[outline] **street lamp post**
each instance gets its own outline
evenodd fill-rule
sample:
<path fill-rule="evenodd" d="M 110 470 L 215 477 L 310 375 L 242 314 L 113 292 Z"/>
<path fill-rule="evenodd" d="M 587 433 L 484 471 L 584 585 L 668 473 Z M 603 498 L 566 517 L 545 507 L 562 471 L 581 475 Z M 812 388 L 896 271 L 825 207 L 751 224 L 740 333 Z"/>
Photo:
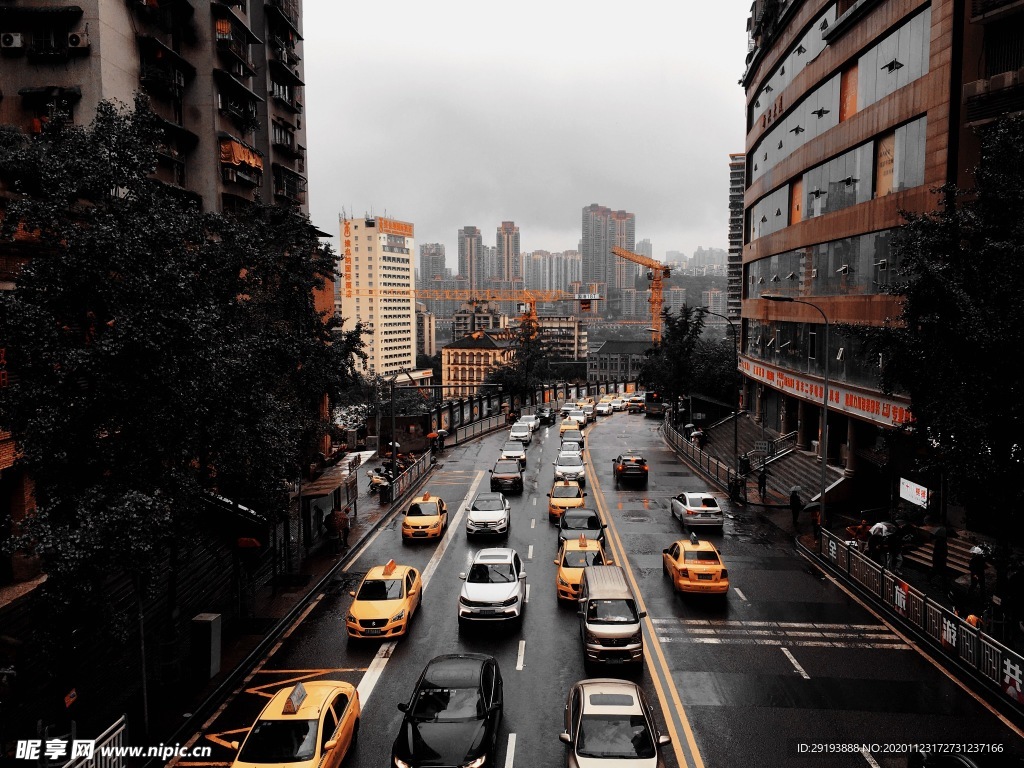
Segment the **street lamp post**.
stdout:
<path fill-rule="evenodd" d="M 819 502 L 820 518 L 822 527 L 827 524 L 825 495 L 827 479 L 828 423 L 829 383 L 829 320 L 825 312 L 817 305 L 811 302 L 795 299 L 789 296 L 774 294 L 761 294 L 760 298 L 770 301 L 801 304 L 814 308 L 821 316 L 824 323 L 824 356 L 822 418 L 820 450 L 821 448 L 821 469 Z"/>
<path fill-rule="evenodd" d="M 734 467 L 739 478 L 740 473 L 740 466 L 738 450 L 738 427 L 739 405 L 739 379 L 738 356 L 738 332 L 736 326 L 730 318 L 724 315 L 712 311 L 706 307 L 698 308 L 706 314 L 715 316 L 726 320 L 733 334 L 734 348 L 734 369 L 737 380 L 736 406 L 733 416 L 734 429 L 733 439 Z"/>

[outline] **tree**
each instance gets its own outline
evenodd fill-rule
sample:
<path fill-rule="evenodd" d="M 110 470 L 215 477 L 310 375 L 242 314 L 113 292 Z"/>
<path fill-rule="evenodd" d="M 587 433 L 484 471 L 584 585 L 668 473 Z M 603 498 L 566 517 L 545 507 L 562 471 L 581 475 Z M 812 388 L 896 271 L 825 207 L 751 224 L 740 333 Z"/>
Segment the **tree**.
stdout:
<path fill-rule="evenodd" d="M 492 370 L 486 377 L 486 382 L 501 385 L 503 392 L 520 398 L 520 403 L 525 403 L 528 395 L 536 391 L 540 385 L 551 379 L 551 352 L 538 321 L 534 318 L 525 318 L 514 331 L 512 342 L 513 355 L 509 362 Z"/>
<path fill-rule="evenodd" d="M 1021 244 L 1024 240 L 1024 120 L 1019 116 L 994 123 L 981 131 L 981 158 L 974 175 L 975 189 L 965 193 L 950 185 L 937 190 L 941 203 L 939 209 L 925 214 L 904 213 L 905 223 L 894 238 L 892 257 L 897 277 L 887 290 L 900 299 L 900 315 L 887 321 L 882 328 L 852 328 L 882 357 L 881 382 L 884 391 L 909 393 L 914 420 L 903 432 L 917 446 L 916 467 L 934 479 L 945 478 L 953 495 L 986 516 L 975 521 L 1005 535 L 1022 505 L 1022 441 L 1024 430 L 1024 384 L 1009 356 L 1024 346 L 1024 307 L 1017 288 Z"/>
<path fill-rule="evenodd" d="M 361 354 L 361 329 L 339 333 L 340 320 L 326 319 L 315 310 L 313 291 L 333 275 L 334 257 L 304 215 L 272 206 L 254 205 L 243 219 L 205 212 L 180 193 L 152 178 L 160 132 L 144 98 L 139 97 L 131 111 L 104 101 L 87 128 L 51 121 L 43 135 L 31 138 L 11 129 L 0 132 L 0 178 L 20 196 L 7 205 L 1 236 L 31 241 L 32 259 L 19 274 L 15 291 L 0 294 L 0 332 L 12 352 L 7 363 L 14 382 L 0 393 L 0 423 L 13 434 L 35 489 L 36 508 L 15 544 L 43 556 L 49 594 L 57 602 L 87 614 L 100 603 L 100 585 L 112 574 L 127 572 L 144 585 L 170 547 L 189 540 L 211 491 L 229 495 L 275 521 L 284 504 L 283 485 L 314 454 L 329 425 L 323 414 L 324 397 L 334 400 L 355 380 L 353 357 Z"/>
<path fill-rule="evenodd" d="M 697 380 L 695 359 L 700 347 L 700 338 L 704 328 L 705 318 L 703 313 L 688 305 L 683 305 L 676 316 L 667 308 L 662 311 L 663 329 L 661 341 L 649 351 L 638 376 L 638 381 L 642 386 L 662 394 L 665 402 L 671 405 L 674 416 L 678 414 L 678 399 L 691 393 Z"/>

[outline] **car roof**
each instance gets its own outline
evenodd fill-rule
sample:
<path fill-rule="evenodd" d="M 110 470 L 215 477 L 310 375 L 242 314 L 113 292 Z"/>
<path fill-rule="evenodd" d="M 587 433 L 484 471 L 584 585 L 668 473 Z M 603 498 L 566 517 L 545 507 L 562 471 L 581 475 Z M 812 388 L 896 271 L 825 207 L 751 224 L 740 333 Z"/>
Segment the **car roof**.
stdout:
<path fill-rule="evenodd" d="M 509 440 L 503 445 L 503 450 L 512 449 L 521 449 L 525 450 L 525 446 L 521 441 L 515 440 Z"/>
<path fill-rule="evenodd" d="M 422 682 L 433 687 L 448 688 L 463 688 L 478 685 L 482 668 L 485 663 L 493 658 L 482 654 L 449 654 L 436 657 L 426 664 L 422 677 Z"/>
<path fill-rule="evenodd" d="M 562 486 L 560 487 L 574 486 L 579 488 L 579 482 L 575 480 L 557 480 L 553 482 L 552 488 Z"/>
<path fill-rule="evenodd" d="M 477 552 L 473 562 L 476 563 L 504 563 L 511 562 L 515 553 L 514 549 L 508 548 L 486 548 Z"/>
<path fill-rule="evenodd" d="M 479 500 L 499 499 L 503 498 L 503 494 L 500 492 L 495 492 L 485 491 L 477 494 L 474 501 Z"/>
<path fill-rule="evenodd" d="M 393 578 L 402 578 L 411 568 L 411 566 L 405 565 L 395 564 L 394 569 L 389 573 L 385 573 L 386 564 L 371 567 L 368 571 L 364 579 Z"/>
<path fill-rule="evenodd" d="M 706 497 L 713 499 L 715 498 L 713 494 L 709 491 L 702 492 L 683 492 L 679 495 L 685 496 L 688 500 L 692 498 L 702 499 Z"/>
<path fill-rule="evenodd" d="M 643 459 L 643 454 L 637 451 L 627 451 L 620 454 L 621 458 L 626 459 L 634 458 L 637 459 Z"/>
<path fill-rule="evenodd" d="M 598 542 L 592 539 L 588 539 L 581 537 L 576 537 L 562 540 L 562 547 L 565 551 L 576 550 L 582 550 L 603 549 L 602 545 Z"/>
<path fill-rule="evenodd" d="M 514 459 L 498 459 L 495 464 L 496 469 L 499 465 L 508 465 L 508 467 L 515 467 L 516 472 L 522 472 L 518 461 Z"/>
<path fill-rule="evenodd" d="M 689 539 L 682 539 L 676 542 L 676 543 L 680 544 L 681 549 L 689 551 L 713 551 L 717 553 L 718 551 L 714 544 L 709 541 L 703 539 L 699 539 L 696 545 Z"/>
<path fill-rule="evenodd" d="M 356 696 L 355 688 L 350 684 L 342 681 L 326 680 L 318 681 L 303 681 L 301 685 L 305 692 L 305 697 L 295 713 L 284 714 L 283 710 L 285 703 L 295 690 L 296 686 L 290 686 L 282 689 L 275 694 L 265 708 L 260 716 L 260 720 L 305 720 L 318 719 L 323 708 L 336 692 L 344 693 L 350 697 Z"/>
<path fill-rule="evenodd" d="M 585 507 L 575 507 L 567 510 L 563 515 L 563 519 L 568 515 L 574 517 L 600 517 L 596 509 Z"/>
<path fill-rule="evenodd" d="M 431 494 L 427 493 L 413 498 L 411 503 L 428 502 L 426 503 L 442 501 L 436 494 Z"/>
<path fill-rule="evenodd" d="M 580 454 L 574 451 L 560 451 L 557 456 L 557 460 L 572 458 L 575 459 L 580 458 Z"/>
<path fill-rule="evenodd" d="M 641 714 L 643 710 L 638 686 L 632 682 L 607 678 L 592 678 L 579 683 L 583 696 L 585 712 L 609 714 Z"/>

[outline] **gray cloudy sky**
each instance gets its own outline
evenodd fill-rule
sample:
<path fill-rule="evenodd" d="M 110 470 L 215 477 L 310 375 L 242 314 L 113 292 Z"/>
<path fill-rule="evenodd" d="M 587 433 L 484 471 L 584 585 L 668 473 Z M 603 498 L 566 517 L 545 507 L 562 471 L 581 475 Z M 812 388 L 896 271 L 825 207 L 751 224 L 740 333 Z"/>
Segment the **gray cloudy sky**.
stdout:
<path fill-rule="evenodd" d="M 657 259 L 670 249 L 692 253 L 698 246 L 726 248 L 728 153 L 743 150 L 743 93 L 737 82 L 744 68 L 747 0 L 624 2 L 557 0 L 500 3 L 471 0 L 369 0 L 363 3 L 304 0 L 306 94 L 311 216 L 318 227 L 336 234 L 338 213 L 387 215 L 414 223 L 417 243 L 444 242 L 449 268 L 457 267 L 457 230 L 464 225 L 478 225 L 491 246 L 500 221 L 513 219 L 520 228 L 522 250 L 575 250 L 580 236 L 581 209 L 592 202 L 636 213 L 638 239 L 651 239 Z"/>

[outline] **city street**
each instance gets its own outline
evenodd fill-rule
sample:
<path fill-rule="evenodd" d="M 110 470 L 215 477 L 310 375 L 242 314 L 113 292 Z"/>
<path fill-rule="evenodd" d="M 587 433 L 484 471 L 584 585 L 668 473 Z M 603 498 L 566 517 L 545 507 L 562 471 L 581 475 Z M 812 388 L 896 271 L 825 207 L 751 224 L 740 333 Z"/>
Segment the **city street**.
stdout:
<path fill-rule="evenodd" d="M 724 532 L 704 533 L 720 550 L 732 585 L 726 600 L 680 597 L 662 573 L 662 549 L 690 534 L 669 513 L 669 498 L 684 490 L 707 490 L 707 486 L 674 456 L 658 434 L 659 421 L 617 412 L 588 429 L 586 505 L 596 507 L 607 523 L 612 557 L 625 568 L 649 617 L 644 622 L 646 665 L 639 679 L 673 743 L 661 751 L 666 766 L 905 766 L 906 754 L 800 754 L 799 744 L 997 743 L 1013 750 L 1024 749 L 1020 736 L 865 608 L 811 568 L 795 551 L 791 537 L 716 493 L 727 512 Z M 559 742 L 566 692 L 584 673 L 578 619 L 573 608 L 555 604 L 556 533 L 545 512 L 558 443 L 558 427 L 541 427 L 528 449 L 525 493 L 513 497 L 510 545 L 523 557 L 529 592 L 523 628 L 490 628 L 459 635 L 456 606 L 463 573 L 480 548 L 505 544 L 466 539 L 463 512 L 478 492 L 488 490 L 488 474 L 508 433 L 504 431 L 447 451 L 424 489 L 448 502 L 451 518 L 444 540 L 402 545 L 397 515 L 382 526 L 325 592 L 212 720 L 197 743 L 215 745 L 214 756 L 201 765 L 227 765 L 234 757 L 230 742 L 241 740 L 271 693 L 301 680 L 342 679 L 358 684 L 363 710 L 358 746 L 350 757 L 350 766 L 386 766 L 403 715 L 395 705 L 407 701 L 423 665 L 435 655 L 460 651 L 489 653 L 497 658 L 505 683 L 505 706 L 497 765 L 535 767 L 564 765 L 564 746 Z M 352 591 L 369 568 L 393 559 L 421 570 L 425 586 L 422 606 L 406 637 L 386 643 L 348 641 L 344 623 Z M 615 489 L 611 460 L 628 448 L 644 454 L 650 467 L 650 486 Z"/>

